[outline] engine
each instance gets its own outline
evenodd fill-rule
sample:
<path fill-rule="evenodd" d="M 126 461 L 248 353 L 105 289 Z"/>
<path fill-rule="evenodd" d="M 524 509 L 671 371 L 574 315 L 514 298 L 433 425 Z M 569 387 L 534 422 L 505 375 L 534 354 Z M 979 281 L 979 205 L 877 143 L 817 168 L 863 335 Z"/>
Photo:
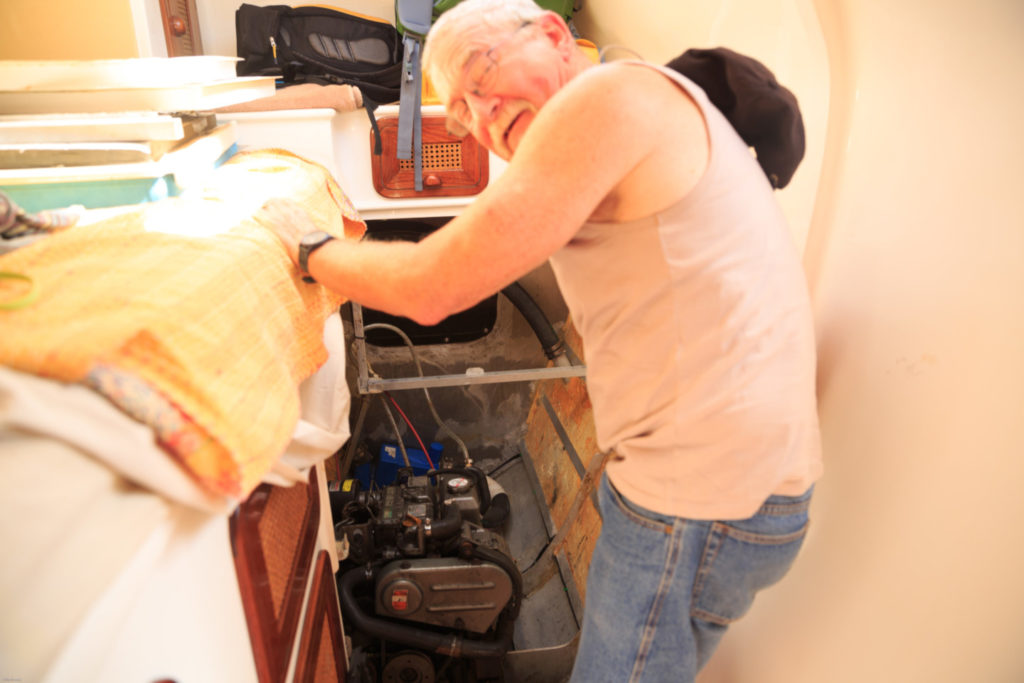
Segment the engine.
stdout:
<path fill-rule="evenodd" d="M 335 535 L 342 555 L 347 554 L 338 573 L 339 596 L 346 624 L 353 631 L 354 665 L 360 656 L 368 663 L 360 680 L 376 680 L 376 672 L 381 670 L 381 680 L 434 680 L 433 669 L 438 660 L 474 660 L 470 668 L 479 669 L 479 660 L 490 660 L 489 669 L 511 646 L 511 631 L 522 600 L 522 578 L 499 531 L 510 514 L 509 500 L 498 484 L 473 467 L 433 471 L 415 477 L 410 470 L 400 470 L 395 484 L 360 492 L 357 483 L 344 493 L 332 493 L 332 507 L 336 516 Z M 488 680 L 471 676 L 468 680 Z"/>

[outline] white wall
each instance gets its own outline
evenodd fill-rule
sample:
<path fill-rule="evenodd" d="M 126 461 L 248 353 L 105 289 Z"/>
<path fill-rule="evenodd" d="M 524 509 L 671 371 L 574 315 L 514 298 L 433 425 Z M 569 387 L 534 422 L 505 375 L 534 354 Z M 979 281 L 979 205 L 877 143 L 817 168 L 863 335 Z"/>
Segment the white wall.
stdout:
<path fill-rule="evenodd" d="M 827 86 L 827 121 L 809 121 L 809 142 L 823 155 L 820 167 L 802 167 L 797 174 L 820 174 L 804 249 L 819 331 L 819 397 L 826 467 L 812 510 L 812 532 L 792 574 L 759 598 L 750 614 L 732 629 L 701 679 L 702 683 L 1020 682 L 1024 676 L 1024 417 L 1024 207 L 1024 139 L 1019 122 L 1024 98 L 1024 4 L 1016 0 L 902 0 L 730 1 L 677 3 L 667 0 L 634 5 L 608 0 L 589 0 L 579 23 L 600 25 L 604 38 L 644 46 L 660 62 L 672 55 L 671 46 L 723 44 L 759 56 L 802 98 Z M 814 54 L 814 38 L 804 47 L 792 45 L 798 25 L 814 33 L 806 18 L 817 16 L 830 70 L 816 87 L 816 65 L 778 57 Z M 765 12 L 800 21 L 765 22 Z"/>
<path fill-rule="evenodd" d="M 134 36 L 139 57 L 168 57 L 167 47 L 160 10 L 160 0 L 129 0 L 134 31 Z"/>

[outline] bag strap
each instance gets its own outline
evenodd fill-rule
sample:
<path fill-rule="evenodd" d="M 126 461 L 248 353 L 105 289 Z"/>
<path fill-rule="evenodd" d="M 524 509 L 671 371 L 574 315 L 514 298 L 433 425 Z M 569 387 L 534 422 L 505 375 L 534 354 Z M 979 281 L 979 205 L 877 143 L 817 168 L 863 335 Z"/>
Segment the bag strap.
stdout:
<path fill-rule="evenodd" d="M 404 35 L 413 34 L 417 36 L 422 40 L 430 29 L 434 5 L 433 0 L 396 0 L 396 13 L 398 22 L 402 28 Z"/>
<path fill-rule="evenodd" d="M 420 59 L 424 40 L 432 22 L 433 0 L 396 0 L 396 13 L 398 22 L 403 28 L 403 67 L 400 86 L 399 121 L 397 136 L 397 159 L 414 159 L 415 192 L 423 191 L 422 168 L 422 77 Z"/>

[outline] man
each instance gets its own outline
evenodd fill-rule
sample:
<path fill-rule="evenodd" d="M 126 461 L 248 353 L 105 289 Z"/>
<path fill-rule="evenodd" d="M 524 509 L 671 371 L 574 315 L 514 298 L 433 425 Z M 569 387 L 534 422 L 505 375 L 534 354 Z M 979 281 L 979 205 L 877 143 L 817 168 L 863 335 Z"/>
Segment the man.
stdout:
<path fill-rule="evenodd" d="M 424 66 L 447 111 L 452 132 L 467 132 L 510 164 L 462 214 L 418 243 L 329 242 L 308 256 L 308 272 L 320 283 L 366 305 L 431 324 L 496 292 L 549 259 L 584 344 L 598 443 L 612 452 L 599 494 L 604 524 L 590 565 L 584 622 L 573 681 L 691 681 L 710 655 L 728 624 L 746 612 L 756 591 L 778 580 L 788 569 L 805 535 L 810 488 L 821 470 L 814 390 L 815 353 L 808 297 L 798 257 L 769 184 L 745 145 L 695 85 L 670 71 L 635 61 L 596 66 L 580 51 L 563 19 L 524 0 L 467 0 L 442 16 L 429 34 Z M 302 236 L 316 229 L 297 206 L 272 201 L 266 211 L 293 260 Z"/>

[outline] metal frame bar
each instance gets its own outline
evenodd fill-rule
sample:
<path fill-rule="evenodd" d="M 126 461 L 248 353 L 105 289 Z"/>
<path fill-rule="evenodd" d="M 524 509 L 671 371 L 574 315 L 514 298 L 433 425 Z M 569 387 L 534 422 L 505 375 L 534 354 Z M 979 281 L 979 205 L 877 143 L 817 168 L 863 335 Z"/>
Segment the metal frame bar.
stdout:
<path fill-rule="evenodd" d="M 563 548 L 555 551 L 554 557 L 559 569 L 559 575 L 564 587 L 578 628 L 582 628 L 583 618 L 583 604 L 570 566 L 567 552 Z"/>
<path fill-rule="evenodd" d="M 546 528 L 548 540 L 553 539 L 558 530 L 552 516 L 544 494 L 543 487 L 533 463 L 533 460 L 527 449 L 525 442 L 520 441 L 520 459 L 522 463 L 533 492 Z"/>
<path fill-rule="evenodd" d="M 493 371 L 472 368 L 463 374 L 454 374 L 386 379 L 369 377 L 365 333 L 361 305 L 351 302 L 356 358 L 358 369 L 357 388 L 360 394 L 378 394 L 387 391 L 514 382 L 524 382 L 586 376 L 586 366 L 579 363 L 579 359 L 570 355 L 570 365 L 539 368 Z"/>
<path fill-rule="evenodd" d="M 540 399 L 543 406 L 548 415 L 565 451 L 577 473 L 581 481 L 585 478 L 586 470 L 564 426 L 561 422 L 555 410 L 546 395 L 541 395 Z M 596 490 L 592 490 L 590 494 L 591 500 L 600 517 L 601 516 L 598 498 Z M 593 457 L 600 457 L 596 455 Z"/>

